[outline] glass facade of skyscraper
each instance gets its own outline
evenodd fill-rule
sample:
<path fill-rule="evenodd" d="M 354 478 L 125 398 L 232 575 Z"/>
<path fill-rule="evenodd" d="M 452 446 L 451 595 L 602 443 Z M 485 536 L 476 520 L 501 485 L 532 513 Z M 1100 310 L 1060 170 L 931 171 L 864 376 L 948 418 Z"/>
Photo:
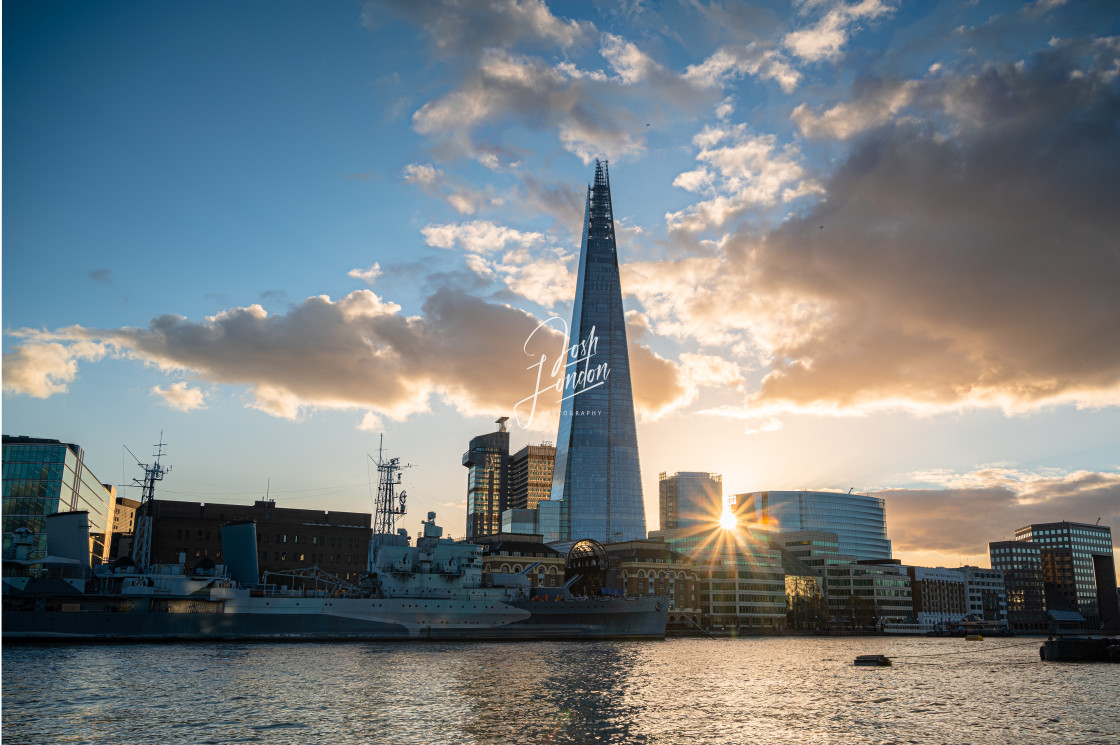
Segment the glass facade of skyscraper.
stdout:
<path fill-rule="evenodd" d="M 8 557 L 12 547 L 13 531 L 24 526 L 32 531 L 34 539 L 29 558 L 42 558 L 48 554 L 44 518 L 54 513 L 72 511 L 88 511 L 91 536 L 90 551 L 93 562 L 99 563 L 108 557 L 108 537 L 111 533 L 115 491 L 102 484 L 84 464 L 84 452 L 79 446 L 55 440 L 4 435 L 3 440 L 2 522 L 4 556 Z"/>
<path fill-rule="evenodd" d="M 659 498 L 660 530 L 669 530 L 681 527 L 698 526 L 712 526 L 718 523 L 724 510 L 721 475 L 707 472 L 679 472 L 671 476 L 663 472 L 659 476 Z"/>
<path fill-rule="evenodd" d="M 593 187 L 589 188 L 569 344 L 550 500 L 562 502 L 560 531 L 565 539 L 592 538 L 602 543 L 646 538 L 646 530 L 626 334 L 608 173 L 605 164 L 597 162 Z"/>
<path fill-rule="evenodd" d="M 734 500 L 736 514 L 742 523 L 775 532 L 800 531 L 826 531 L 838 534 L 839 553 L 852 556 L 858 560 L 891 559 L 891 542 L 887 537 L 884 499 L 864 495 L 836 492 L 802 491 L 771 491 L 735 495 Z"/>
<path fill-rule="evenodd" d="M 470 540 L 499 533 L 501 529 L 501 513 L 508 508 L 510 470 L 509 465 L 509 434 L 503 420 L 499 420 L 500 427 L 499 431 L 475 437 L 469 442 L 469 448 L 462 458 L 462 465 L 468 468 L 468 481 L 466 539 Z"/>
<path fill-rule="evenodd" d="M 1015 540 L 1036 544 L 1042 556 L 1044 582 L 1055 586 L 1054 590 L 1064 594 L 1076 604 L 1076 608 L 1090 623 L 1099 617 L 1096 581 L 1094 573 L 1093 555 L 1113 556 L 1111 527 L 1064 521 L 1052 523 L 1032 524 L 1015 530 Z"/>

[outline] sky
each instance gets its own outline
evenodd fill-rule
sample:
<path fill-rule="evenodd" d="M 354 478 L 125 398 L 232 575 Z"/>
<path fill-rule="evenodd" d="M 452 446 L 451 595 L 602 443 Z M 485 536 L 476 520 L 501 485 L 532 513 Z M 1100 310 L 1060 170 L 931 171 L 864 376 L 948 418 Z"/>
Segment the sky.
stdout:
<path fill-rule="evenodd" d="M 725 494 L 784 489 L 852 490 L 884 497 L 895 558 L 930 566 L 988 565 L 987 545 L 1032 522 L 1067 520 L 1120 526 L 1120 6 L 1109 3 L 875 0 L 546 2 L 539 0 L 182 3 L 23 1 L 3 3 L 3 432 L 79 443 L 96 476 L 126 493 L 161 439 L 170 471 L 156 491 L 164 498 L 237 504 L 268 496 L 289 507 L 371 512 L 379 444 L 404 463 L 410 533 L 431 509 L 453 537 L 464 533 L 467 442 L 510 415 L 512 449 L 556 438 L 557 409 L 543 396 L 532 410 L 536 358 L 556 359 L 563 343 L 550 319 L 570 320 L 584 203 L 596 158 L 608 161 L 630 348 L 648 529 L 657 529 L 657 474 L 699 470 L 722 474 Z"/>

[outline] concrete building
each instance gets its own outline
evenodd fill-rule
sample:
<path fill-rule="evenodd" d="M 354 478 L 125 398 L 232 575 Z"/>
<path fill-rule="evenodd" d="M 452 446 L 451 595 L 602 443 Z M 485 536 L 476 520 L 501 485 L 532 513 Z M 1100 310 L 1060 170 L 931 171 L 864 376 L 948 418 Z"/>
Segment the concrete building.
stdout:
<path fill-rule="evenodd" d="M 1000 541 L 989 543 L 989 552 L 992 569 L 1003 573 L 1006 597 L 1008 624 L 1013 631 L 1025 633 L 1037 633 L 1047 631 L 1050 624 L 1046 610 L 1041 550 L 1035 543 L 1023 541 Z"/>
<path fill-rule="evenodd" d="M 110 558 L 110 539 L 116 490 L 96 477 L 84 462 L 84 451 L 78 445 L 51 439 L 2 435 L 2 515 L 3 555 L 7 558 L 13 549 L 13 532 L 19 528 L 27 528 L 33 533 L 28 558 L 40 558 L 47 555 L 45 517 L 59 512 L 88 511 L 90 534 L 90 555 L 93 563 L 102 563 Z"/>
<path fill-rule="evenodd" d="M 914 615 L 918 623 L 924 626 L 936 627 L 960 622 L 969 613 L 966 579 L 963 573 L 959 570 L 940 567 L 934 568 L 910 566 L 905 569 L 910 578 Z"/>
<path fill-rule="evenodd" d="M 1007 627 L 1007 598 L 1003 575 L 1000 571 L 970 566 L 966 566 L 959 568 L 965 579 L 966 598 L 969 616 L 1003 627 Z"/>
<path fill-rule="evenodd" d="M 501 529 L 501 515 L 509 506 L 510 469 L 509 446 L 509 433 L 505 424 L 509 417 L 501 417 L 496 421 L 500 428 L 495 432 L 477 436 L 470 441 L 468 450 L 462 456 L 462 465 L 468 469 L 466 539 L 473 540 L 498 533 Z"/>
<path fill-rule="evenodd" d="M 840 554 L 853 556 L 860 560 L 882 560 L 891 558 L 891 543 L 887 536 L 884 499 L 865 495 L 837 492 L 805 491 L 769 491 L 735 495 L 732 501 L 735 513 L 741 524 L 773 532 L 806 531 L 822 531 L 835 533 L 838 537 Z"/>
<path fill-rule="evenodd" d="M 513 509 L 536 509 L 539 503 L 549 499 L 555 460 L 556 447 L 548 443 L 544 443 L 537 445 L 528 445 L 510 456 L 510 479 L 509 506 Z"/>
<path fill-rule="evenodd" d="M 184 555 L 188 566 L 194 566 L 205 558 L 217 564 L 222 564 L 221 526 L 226 523 L 252 521 L 256 523 L 258 563 L 261 572 L 287 571 L 315 566 L 344 580 L 356 581 L 366 569 L 372 517 L 369 513 L 334 512 L 276 507 L 274 500 L 260 500 L 251 505 L 189 502 L 155 499 L 152 503 L 153 517 L 152 564 L 175 564 Z"/>
<path fill-rule="evenodd" d="M 694 526 L 711 528 L 717 526 L 725 509 L 722 488 L 722 478 L 720 474 L 704 472 L 678 472 L 671 476 L 663 472 L 659 474 L 659 496 L 660 530 L 667 530 Z"/>
<path fill-rule="evenodd" d="M 123 557 L 130 556 L 132 543 L 135 531 L 135 525 L 137 510 L 140 505 L 140 501 L 118 496 L 115 499 L 114 506 L 109 558 L 113 560 Z"/>
<path fill-rule="evenodd" d="M 1063 521 L 1028 525 L 1015 530 L 1015 540 L 1037 544 L 1042 554 L 1043 573 L 1048 592 L 1056 603 L 1065 602 L 1084 617 L 1089 628 L 1097 628 L 1100 620 L 1093 556 L 1098 555 L 1113 557 L 1111 528 L 1107 526 Z M 1053 610 L 1048 600 L 1048 610 Z"/>
<path fill-rule="evenodd" d="M 606 165 L 597 161 L 593 184 L 588 189 L 574 305 L 562 385 L 562 402 L 550 499 L 556 506 L 541 514 L 542 534 L 559 533 L 563 541 L 587 538 L 604 543 L 646 538 L 646 528 L 630 370 L 609 177 Z M 550 524 L 554 516 L 559 525 Z"/>
<path fill-rule="evenodd" d="M 910 578 L 903 566 L 892 562 L 860 562 L 830 566 L 825 569 L 825 585 L 828 595 L 829 611 L 838 624 L 845 627 L 869 628 L 890 623 L 902 623 L 913 616 L 914 611 Z"/>
<path fill-rule="evenodd" d="M 783 627 L 786 615 L 786 583 L 779 549 L 771 546 L 769 533 L 740 528 L 729 530 L 718 528 L 702 531 L 695 528 L 652 531 L 649 538 L 665 541 L 673 550 L 690 557 L 700 580 L 700 607 L 710 628 L 718 632 L 771 632 Z"/>

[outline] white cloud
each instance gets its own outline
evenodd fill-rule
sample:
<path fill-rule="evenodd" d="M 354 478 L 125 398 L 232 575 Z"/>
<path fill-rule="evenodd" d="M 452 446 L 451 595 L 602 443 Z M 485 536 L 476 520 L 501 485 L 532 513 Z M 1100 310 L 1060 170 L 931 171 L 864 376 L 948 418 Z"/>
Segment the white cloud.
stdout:
<path fill-rule="evenodd" d="M 861 20 L 872 20 L 895 11 L 893 6 L 881 0 L 861 0 L 849 4 L 840 0 L 836 2 L 801 2 L 802 13 L 807 13 L 828 5 L 829 9 L 814 25 L 788 33 L 782 43 L 794 54 L 810 62 L 836 58 Z"/>
<path fill-rule="evenodd" d="M 194 388 L 190 388 L 186 382 L 181 381 L 173 384 L 166 389 L 157 385 L 150 390 L 151 394 L 161 397 L 168 406 L 179 411 L 187 412 L 206 408 L 205 397 L 201 390 Z"/>
<path fill-rule="evenodd" d="M 349 271 L 348 276 L 353 278 L 360 279 L 368 284 L 372 285 L 375 279 L 383 273 L 378 263 L 375 263 L 365 269 L 360 269 L 356 268 Z"/>
<path fill-rule="evenodd" d="M 803 75 L 784 60 L 780 51 L 754 43 L 745 45 L 722 47 L 701 63 L 689 66 L 684 74 L 684 78 L 693 84 L 703 87 L 720 87 L 730 80 L 748 75 L 752 75 L 778 82 L 784 92 L 789 93 L 794 92 Z"/>

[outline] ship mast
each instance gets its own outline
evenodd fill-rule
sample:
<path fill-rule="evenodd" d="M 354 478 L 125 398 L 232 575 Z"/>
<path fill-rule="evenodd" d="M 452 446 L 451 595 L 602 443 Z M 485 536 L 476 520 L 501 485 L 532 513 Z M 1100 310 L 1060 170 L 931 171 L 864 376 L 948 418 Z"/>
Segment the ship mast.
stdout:
<path fill-rule="evenodd" d="M 124 447 L 144 471 L 143 480 L 133 478 L 133 485 L 141 487 L 141 500 L 136 513 L 137 517 L 131 554 L 132 561 L 141 569 L 147 569 L 150 560 L 152 529 L 152 502 L 154 498 L 155 482 L 163 479 L 164 474 L 171 471 L 171 467 L 162 467 L 159 461 L 163 454 L 164 445 L 161 433 L 153 465 L 141 463 L 127 446 Z"/>
<path fill-rule="evenodd" d="M 401 469 L 411 467 L 411 464 L 401 465 L 399 458 L 383 459 L 383 434 L 379 443 L 379 453 L 376 463 L 379 474 L 378 493 L 376 497 L 373 530 L 374 537 L 395 534 L 397 518 L 405 514 L 406 493 L 403 489 L 397 495 L 395 487 L 401 484 Z"/>

